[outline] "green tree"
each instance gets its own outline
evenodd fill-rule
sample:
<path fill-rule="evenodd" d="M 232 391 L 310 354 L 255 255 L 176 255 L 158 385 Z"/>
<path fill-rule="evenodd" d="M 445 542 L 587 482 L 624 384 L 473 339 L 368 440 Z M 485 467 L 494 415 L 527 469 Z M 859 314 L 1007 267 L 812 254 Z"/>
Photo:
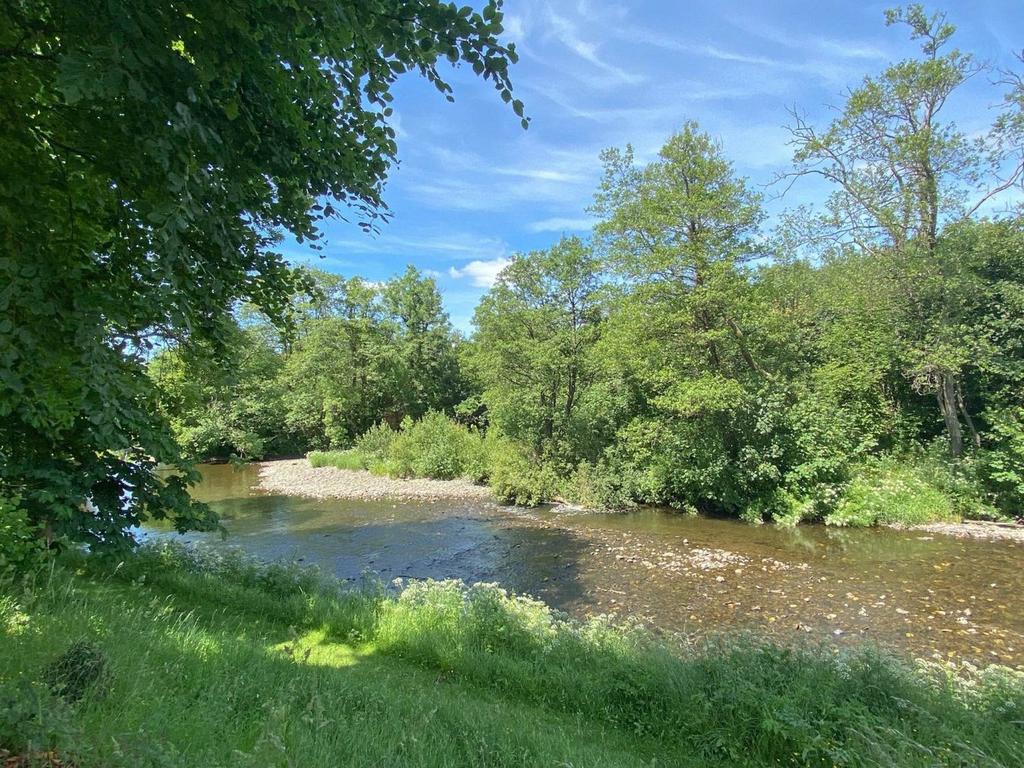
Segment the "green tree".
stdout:
<path fill-rule="evenodd" d="M 402 367 L 395 344 L 395 328 L 387 322 L 377 288 L 357 277 L 337 282 L 327 279 L 332 291 L 331 305 L 322 312 L 309 316 L 298 325 L 295 342 L 287 357 L 283 374 L 285 423 L 299 435 L 305 447 L 317 449 L 332 446 L 347 446 L 357 436 L 382 418 L 397 425 L 401 418 Z"/>
<path fill-rule="evenodd" d="M 226 352 L 216 356 L 207 344 L 161 350 L 148 364 L 147 373 L 158 388 L 160 408 L 170 423 L 175 438 L 188 460 L 224 459 L 233 456 L 248 459 L 294 452 L 297 448 L 295 436 L 288 430 L 284 418 L 284 391 L 281 379 L 282 355 L 267 342 L 268 333 L 261 323 L 245 328 L 235 327 L 228 338 Z"/>
<path fill-rule="evenodd" d="M 1008 111 L 996 119 L 989 131 L 971 138 L 946 117 L 947 106 L 969 79 L 986 69 L 972 55 L 948 47 L 955 30 L 942 13 L 929 16 L 919 4 L 886 12 L 887 23 L 908 25 L 912 39 L 921 41 L 921 57 L 892 64 L 879 76 L 866 78 L 861 86 L 851 91 L 834 122 L 820 131 L 795 115 L 796 175 L 818 175 L 835 187 L 813 235 L 818 241 L 848 243 L 882 261 L 901 294 L 904 317 L 900 321 L 905 372 L 920 392 L 934 395 L 952 455 L 959 456 L 963 451 L 965 427 L 977 444 L 977 432 L 963 392 L 963 370 L 969 361 L 969 344 L 963 344 L 952 318 L 962 297 L 955 295 L 957 264 L 946 257 L 939 244 L 943 228 L 972 217 L 995 196 L 1020 183 L 1024 173 L 1021 151 L 1020 82 L 1006 100 Z"/>
<path fill-rule="evenodd" d="M 490 0 L 480 13 L 433 0 L 385 0 L 236 3 L 207 0 L 84 3 L 61 0 L 12 0 L 0 10 L 0 308 L 0 497 L 16 498 L 46 535 L 109 545 L 125 541 L 127 528 L 148 516 L 172 518 L 178 529 L 215 524 L 207 509 L 189 502 L 185 486 L 192 477 L 156 407 L 156 391 L 143 372 L 153 343 L 210 341 L 223 349 L 222 322 L 239 300 L 251 302 L 276 323 L 285 317 L 297 281 L 273 246 L 281 232 L 317 244 L 320 220 L 346 212 L 367 227 L 386 213 L 380 191 L 396 152 L 395 131 L 388 125 L 394 80 L 402 71 L 416 70 L 449 99 L 452 89 L 437 70 L 439 61 L 466 62 L 522 114 L 522 104 L 512 100 L 508 69 L 517 54 L 497 38 L 503 29 L 499 0 Z M 152 472 L 157 462 L 173 463 L 185 474 L 162 480 Z"/>
<path fill-rule="evenodd" d="M 683 502 L 738 510 L 779 481 L 782 456 L 773 442 L 782 394 L 766 367 L 761 342 L 750 334 L 756 312 L 747 264 L 765 254 L 757 239 L 762 216 L 760 198 L 733 171 L 717 143 L 692 122 L 668 140 L 655 161 L 638 167 L 629 148 L 604 153 L 605 175 L 593 208 L 603 219 L 596 231 L 625 287 L 625 297 L 610 318 L 601 348 L 607 375 L 622 379 L 641 396 L 632 420 L 619 432 L 619 459 L 642 476 L 636 492 L 646 500 Z"/>
<path fill-rule="evenodd" d="M 401 388 L 403 415 L 419 418 L 429 410 L 449 411 L 468 395 L 460 372 L 457 349 L 458 342 L 447 314 L 443 309 L 441 296 L 433 278 L 425 277 L 411 264 L 404 274 L 387 282 L 382 291 L 383 308 L 397 326 L 395 342 L 402 370 L 403 382 Z"/>
<path fill-rule="evenodd" d="M 495 285 L 482 299 L 473 318 L 477 333 L 467 357 L 483 388 L 491 422 L 502 432 L 533 447 L 538 454 L 567 447 L 570 454 L 559 458 L 571 459 L 588 427 L 575 419 L 584 393 L 595 375 L 588 358 L 599 333 L 601 319 L 599 293 L 601 282 L 600 262 L 585 243 L 577 238 L 564 238 L 550 249 L 517 256 L 500 274 Z"/>

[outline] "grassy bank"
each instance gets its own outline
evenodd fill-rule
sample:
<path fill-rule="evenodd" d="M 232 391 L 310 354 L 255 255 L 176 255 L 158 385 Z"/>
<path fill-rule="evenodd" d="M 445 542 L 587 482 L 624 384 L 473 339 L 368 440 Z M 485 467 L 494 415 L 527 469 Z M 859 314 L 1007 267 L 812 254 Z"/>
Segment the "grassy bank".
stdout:
<path fill-rule="evenodd" d="M 846 653 L 782 648 L 738 638 L 688 650 L 671 650 L 642 631 L 566 621 L 536 602 L 509 597 L 495 587 L 432 583 L 412 585 L 396 597 L 374 590 L 348 595 L 314 573 L 280 566 L 261 567 L 237 555 L 200 555 L 177 548 L 148 548 L 117 567 L 88 559 L 58 567 L 25 590 L 1 599 L 0 746 L 16 754 L 54 749 L 79 765 L 523 766 L 778 765 L 1018 765 L 1024 749 L 1024 679 L 998 667 L 957 678 L 937 668 L 914 668 L 871 652 Z M 79 640 L 70 660 L 54 663 Z"/>

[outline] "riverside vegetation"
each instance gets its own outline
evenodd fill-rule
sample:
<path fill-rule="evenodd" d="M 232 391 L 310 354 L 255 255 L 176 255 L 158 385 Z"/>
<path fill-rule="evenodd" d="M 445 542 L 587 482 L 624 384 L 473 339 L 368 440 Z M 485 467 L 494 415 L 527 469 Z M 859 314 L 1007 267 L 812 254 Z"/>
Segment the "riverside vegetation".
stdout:
<path fill-rule="evenodd" d="M 383 286 L 307 271 L 316 289 L 293 299 L 294 334 L 284 342 L 252 313 L 239 314 L 223 365 L 211 367 L 202 347 L 185 346 L 164 350 L 148 366 L 164 411 L 187 455 L 198 458 L 315 452 L 312 461 L 406 476 L 467 477 L 490 482 L 500 499 L 528 505 L 554 497 L 612 510 L 643 503 L 791 524 L 807 519 L 847 525 L 1022 517 L 1024 508 L 1024 220 L 1012 209 L 1001 216 L 981 216 L 1024 175 L 1024 84 L 1007 72 L 1004 109 L 987 132 L 971 138 L 944 117 L 943 107 L 983 64 L 952 46 L 953 26 L 915 6 L 888 14 L 922 43 L 921 57 L 892 65 L 850 92 L 832 123 L 820 129 L 794 117 L 794 176 L 821 175 L 833 188 L 819 211 L 791 211 L 774 230 L 765 230 L 761 195 L 734 173 L 722 146 L 691 121 L 667 141 L 653 162 L 637 163 L 630 147 L 603 153 L 604 176 L 593 202 L 593 239 L 564 238 L 546 250 L 516 255 L 478 305 L 469 339 L 451 329 L 434 281 L 412 269 Z"/>
<path fill-rule="evenodd" d="M 944 105 L 986 65 L 952 47 L 953 26 L 915 5 L 888 13 L 923 49 L 854 88 L 832 124 L 819 129 L 794 116 L 794 176 L 821 175 L 834 190 L 817 211 L 795 211 L 767 229 L 760 195 L 733 172 L 721 145 L 687 122 L 652 163 L 638 163 L 629 148 L 605 152 L 592 240 L 565 238 L 548 249 L 516 256 L 478 306 L 470 339 L 451 329 L 434 282 L 413 269 L 382 286 L 292 267 L 276 247 L 285 236 L 321 248 L 323 221 L 348 215 L 369 230 L 388 218 L 382 190 L 397 150 L 392 107 L 395 79 L 411 71 L 454 98 L 438 65 L 461 62 L 491 85 L 525 128 L 529 122 L 510 82 L 516 46 L 505 42 L 501 0 L 463 8 L 433 0 L 390 0 L 235 3 L 38 0 L 3 4 L 0 22 L 0 479 L 0 757 L 12 765 L 758 765 L 1020 765 L 1024 703 L 1019 673 L 907 664 L 867 649 L 840 653 L 732 637 L 696 647 L 599 620 L 580 625 L 493 586 L 433 582 L 350 593 L 310 572 L 168 547 L 134 547 L 137 525 L 159 519 L 180 531 L 218 529 L 216 514 L 188 494 L 196 460 L 331 451 L 310 458 L 394 474 L 486 479 L 503 498 L 529 504 L 559 496 L 613 509 L 645 502 L 783 523 L 815 518 L 851 525 L 963 516 L 1020 517 L 1024 490 L 1024 226 L 1016 208 L 998 214 L 999 194 L 1019 186 L 1024 172 L 1024 82 L 1016 72 L 994 73 L 1001 105 L 988 129 L 963 132 L 944 118 Z"/>
<path fill-rule="evenodd" d="M 146 546 L 121 561 L 69 556 L 36 576 L 23 590 L 0 596 L 0 656 L 5 659 L 5 685 L 0 703 L 0 745 L 19 753 L 82 765 L 271 765 L 535 766 L 932 765 L 1012 766 L 1021 763 L 1024 675 L 999 667 L 953 671 L 924 663 L 914 667 L 868 648 L 846 651 L 773 645 L 738 636 L 689 645 L 601 619 L 575 623 L 535 601 L 508 595 L 496 585 L 416 582 L 397 595 L 371 585 L 349 592 L 313 571 L 285 565 L 262 566 L 230 550 L 213 553 L 163 544 Z"/>

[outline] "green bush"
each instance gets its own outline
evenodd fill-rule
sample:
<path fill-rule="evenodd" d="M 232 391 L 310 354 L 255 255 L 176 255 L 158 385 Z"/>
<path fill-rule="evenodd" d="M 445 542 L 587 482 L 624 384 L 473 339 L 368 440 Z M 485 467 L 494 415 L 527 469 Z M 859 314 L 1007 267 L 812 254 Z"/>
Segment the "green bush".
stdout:
<path fill-rule="evenodd" d="M 563 494 L 567 501 L 595 510 L 625 510 L 636 506 L 636 502 L 631 495 L 625 479 L 610 463 L 603 459 L 594 464 L 582 461 L 564 485 Z"/>
<path fill-rule="evenodd" d="M 1024 408 L 988 412 L 985 417 L 991 425 L 989 437 L 992 447 L 981 456 L 981 470 L 987 485 L 993 490 L 998 508 L 1015 517 L 1024 517 Z"/>
<path fill-rule="evenodd" d="M 18 497 L 10 498 L 0 497 L 0 585 L 10 582 L 36 569 L 44 559 L 45 549 L 38 530 L 30 523 L 26 510 L 21 506 Z"/>
<path fill-rule="evenodd" d="M 397 437 L 398 433 L 384 422 L 378 422 L 355 440 L 355 449 L 364 457 L 367 468 L 386 460 Z"/>
<path fill-rule="evenodd" d="M 533 506 L 550 500 L 558 494 L 558 479 L 550 468 L 532 460 L 524 448 L 509 440 L 503 440 L 490 456 L 490 474 L 489 483 L 496 498 L 503 503 L 525 506 Z"/>
<path fill-rule="evenodd" d="M 474 464 L 481 449 L 479 438 L 464 427 L 456 423 L 440 412 L 429 411 L 418 421 L 406 418 L 387 455 L 386 462 L 389 473 L 401 477 L 421 477 L 439 479 L 452 479 L 465 476 Z"/>
<path fill-rule="evenodd" d="M 957 516 L 955 503 L 949 494 L 935 483 L 934 468 L 904 458 L 886 457 L 867 461 L 857 469 L 841 495 L 834 511 L 825 517 L 826 524 L 841 526 L 869 526 L 889 524 L 913 525 L 930 522 L 954 520 Z"/>
<path fill-rule="evenodd" d="M 71 704 L 78 702 L 91 690 L 102 685 L 109 663 L 106 655 L 98 646 L 86 641 L 80 640 L 75 642 L 46 668 L 43 678 L 51 692 Z"/>

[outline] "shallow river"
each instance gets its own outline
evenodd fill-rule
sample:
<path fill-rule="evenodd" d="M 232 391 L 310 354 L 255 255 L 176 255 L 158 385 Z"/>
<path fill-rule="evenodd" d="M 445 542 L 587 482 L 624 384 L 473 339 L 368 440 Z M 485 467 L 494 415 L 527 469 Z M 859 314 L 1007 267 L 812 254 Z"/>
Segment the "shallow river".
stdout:
<path fill-rule="evenodd" d="M 809 525 L 790 530 L 648 510 L 619 515 L 574 514 L 544 509 L 525 511 L 472 502 L 360 502 L 265 495 L 257 489 L 256 467 L 203 466 L 203 480 L 194 494 L 218 510 L 229 535 L 191 534 L 181 538 L 243 548 L 264 559 L 297 558 L 355 582 L 369 571 L 388 581 L 398 578 L 459 578 L 468 581 L 496 581 L 513 591 L 530 594 L 573 614 L 613 613 L 634 616 L 660 629 L 696 633 L 736 628 L 830 643 L 876 642 L 916 656 L 1024 666 L 1024 546 L 1014 542 L 973 540 L 888 530 L 842 530 Z M 178 536 L 153 529 L 148 535 Z"/>

